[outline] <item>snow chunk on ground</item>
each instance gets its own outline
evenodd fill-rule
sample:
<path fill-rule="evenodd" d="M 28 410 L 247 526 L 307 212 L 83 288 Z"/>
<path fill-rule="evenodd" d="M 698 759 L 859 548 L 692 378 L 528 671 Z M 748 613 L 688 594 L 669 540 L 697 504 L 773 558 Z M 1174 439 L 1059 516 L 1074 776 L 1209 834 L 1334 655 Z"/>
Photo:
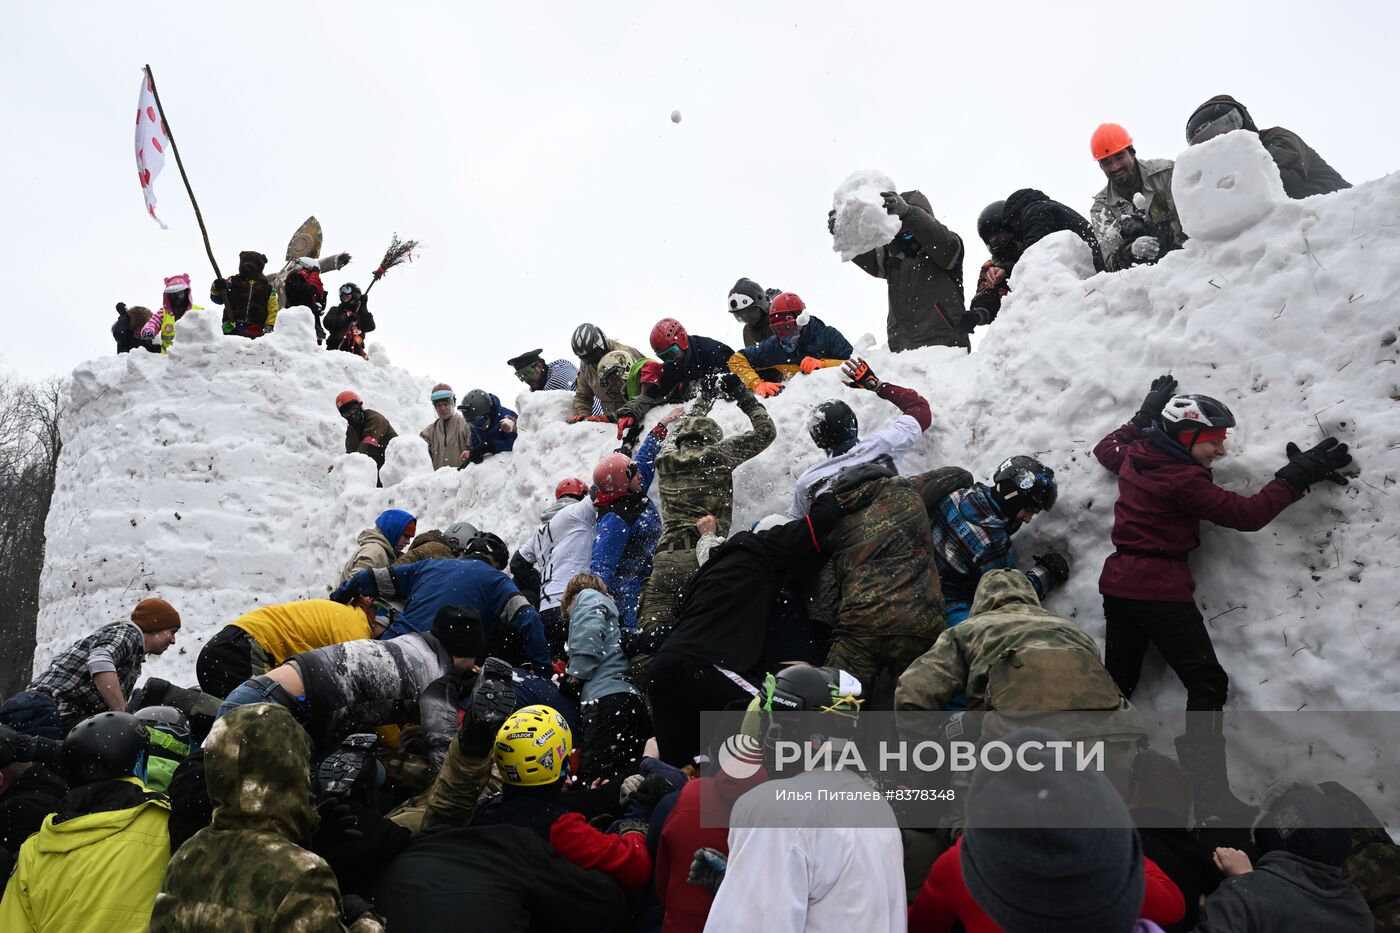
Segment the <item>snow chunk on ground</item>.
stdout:
<path fill-rule="evenodd" d="M 836 211 L 835 233 L 833 251 L 840 253 L 843 261 L 848 261 L 858 255 L 888 244 L 898 233 L 901 227 L 900 219 L 884 210 L 881 192 L 898 190 L 889 176 L 873 170 L 858 170 L 846 178 L 833 194 L 833 206 Z"/>

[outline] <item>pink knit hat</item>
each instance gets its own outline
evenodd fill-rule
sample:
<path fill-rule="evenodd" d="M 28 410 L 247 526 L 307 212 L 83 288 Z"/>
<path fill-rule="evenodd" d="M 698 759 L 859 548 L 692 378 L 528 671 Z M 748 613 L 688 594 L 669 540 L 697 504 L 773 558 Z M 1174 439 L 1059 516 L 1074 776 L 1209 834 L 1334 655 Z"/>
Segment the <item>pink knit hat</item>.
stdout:
<path fill-rule="evenodd" d="M 190 278 L 188 274 L 179 274 L 164 278 L 164 293 L 170 293 L 190 289 Z"/>

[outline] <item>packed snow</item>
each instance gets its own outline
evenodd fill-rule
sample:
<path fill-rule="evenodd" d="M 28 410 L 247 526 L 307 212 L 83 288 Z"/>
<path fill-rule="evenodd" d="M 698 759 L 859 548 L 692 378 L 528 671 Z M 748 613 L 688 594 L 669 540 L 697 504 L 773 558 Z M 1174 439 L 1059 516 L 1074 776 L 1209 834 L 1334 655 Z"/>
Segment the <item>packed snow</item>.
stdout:
<path fill-rule="evenodd" d="M 1240 420 L 1216 477 L 1225 488 L 1253 493 L 1282 465 L 1288 440 L 1307 446 L 1333 433 L 1352 446 L 1360 476 L 1344 489 L 1324 484 L 1255 535 L 1204 526 L 1203 546 L 1192 560 L 1201 605 L 1231 681 L 1231 708 L 1267 710 L 1400 709 L 1397 571 L 1400 566 L 1400 518 L 1393 478 L 1400 477 L 1400 357 L 1395 310 L 1400 294 L 1400 177 L 1390 176 L 1326 196 L 1290 202 L 1254 136 L 1235 132 L 1183 153 L 1176 167 L 1176 199 L 1190 242 L 1155 265 L 1095 276 L 1079 239 L 1061 232 L 1029 250 L 1016 268 L 1012 294 L 972 355 L 939 347 L 893 355 L 867 336 L 858 342 L 880 378 L 921 390 L 932 402 L 934 425 L 905 460 L 905 472 L 958 463 L 984 480 L 1007 455 L 1029 452 L 1054 467 L 1062 487 L 1058 506 L 1016 537 L 1023 559 L 1052 546 L 1070 552 L 1074 576 L 1047 604 L 1103 638 L 1097 574 L 1108 551 L 1116 482 L 1089 453 L 1098 439 L 1131 416 L 1152 378 L 1170 369 L 1186 391 L 1216 395 Z M 377 345 L 368 359 L 316 349 L 308 310 L 284 311 L 275 333 L 256 342 L 220 336 L 217 310 L 187 314 L 169 356 L 135 353 L 92 360 L 74 371 L 57 486 L 49 515 L 36 665 L 95 627 L 123 618 L 146 595 L 170 599 L 185 619 L 175 650 L 148 660 L 145 672 L 189 683 L 200 645 L 228 621 L 257 605 L 325 595 L 362 531 L 386 507 L 408 508 L 423 530 L 466 518 L 517 546 L 528 536 L 558 479 L 582 476 L 617 445 L 611 425 L 565 425 L 569 393 L 527 393 L 506 402 L 522 414 L 516 450 L 471 468 L 431 472 L 419 431 L 433 419 L 428 390 L 439 378 L 396 369 Z M 736 523 L 787 510 L 795 478 L 820 456 L 802 427 L 809 408 L 829 396 L 850 401 L 867 432 L 898 414 L 874 395 L 845 388 L 834 368 L 798 378 L 767 404 L 780 429 L 774 446 L 736 472 Z M 369 459 L 342 453 L 344 427 L 332 399 L 350 387 L 397 427 L 378 489 Z M 1180 709 L 1182 687 L 1152 654 L 1135 701 L 1147 708 Z M 747 426 L 736 407 L 720 402 L 714 414 L 728 433 Z M 730 339 L 727 321 L 689 322 L 695 330 Z M 887 185 L 859 172 L 865 191 Z M 617 335 L 634 346 L 645 335 Z"/>
<path fill-rule="evenodd" d="M 836 216 L 833 250 L 839 253 L 844 261 L 889 243 L 900 230 L 901 220 L 884 209 L 881 192 L 898 191 L 892 179 L 877 171 L 862 170 L 851 173 L 838 187 L 833 196 L 833 206 Z"/>

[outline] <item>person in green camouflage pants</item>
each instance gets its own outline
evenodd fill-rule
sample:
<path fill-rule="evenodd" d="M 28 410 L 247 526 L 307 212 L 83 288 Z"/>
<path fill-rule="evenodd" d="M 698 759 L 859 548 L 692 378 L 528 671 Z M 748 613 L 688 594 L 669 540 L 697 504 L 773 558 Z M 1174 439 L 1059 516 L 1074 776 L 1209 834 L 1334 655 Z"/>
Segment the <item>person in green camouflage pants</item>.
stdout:
<path fill-rule="evenodd" d="M 273 703 L 240 706 L 216 722 L 204 745 L 207 787 L 213 810 L 212 823 L 185 842 L 171 859 L 154 907 L 150 927 L 152 933 L 194 933 L 198 931 L 343 931 L 341 897 L 336 878 L 326 861 L 306 849 L 317 826 L 317 815 L 311 804 L 310 738 L 286 709 Z M 352 933 L 382 933 L 384 928 L 371 912 L 362 912 L 347 929 Z"/>
<path fill-rule="evenodd" d="M 825 664 L 853 674 L 869 692 L 882 669 L 897 679 L 911 662 L 924 653 L 945 628 L 945 613 L 940 584 L 932 552 L 930 523 L 920 493 L 921 479 L 898 476 L 887 459 L 850 467 L 838 474 L 832 485 L 843 514 L 822 544 L 835 579 L 835 602 L 832 643 Z"/>
<path fill-rule="evenodd" d="M 1035 724 L 1052 730 L 1066 740 L 1101 739 L 1106 741 L 1106 777 L 1121 790 L 1126 788 L 1138 747 L 1148 735 L 1138 711 L 1123 696 L 1101 662 L 1097 642 L 1077 625 L 1042 608 L 1029 578 L 1019 570 L 996 569 L 985 573 L 976 589 L 968 620 L 944 632 L 930 650 L 913 662 L 900 678 L 894 699 L 897 711 L 946 710 L 959 693 L 965 693 L 967 711 L 993 714 L 1074 713 L 1079 715 L 1039 717 Z M 980 723 L 981 739 L 990 741 L 1026 722 L 1021 714 L 1007 717 L 987 716 Z"/>
<path fill-rule="evenodd" d="M 656 461 L 661 510 L 665 525 L 652 562 L 654 566 L 640 597 L 637 625 L 645 632 L 672 619 L 684 586 L 698 566 L 695 549 L 699 536 L 695 522 L 707 515 L 715 516 L 718 536 L 728 537 L 732 520 L 734 470 L 766 449 L 776 437 L 776 427 L 761 401 L 729 373 L 721 383 L 726 396 L 734 400 L 751 422 L 752 430 L 726 438 L 717 422 L 706 416 L 708 405 L 698 401 L 675 429 L 674 447 L 663 450 Z M 645 670 L 634 661 L 634 683 L 646 684 L 647 679 L 637 679 Z"/>

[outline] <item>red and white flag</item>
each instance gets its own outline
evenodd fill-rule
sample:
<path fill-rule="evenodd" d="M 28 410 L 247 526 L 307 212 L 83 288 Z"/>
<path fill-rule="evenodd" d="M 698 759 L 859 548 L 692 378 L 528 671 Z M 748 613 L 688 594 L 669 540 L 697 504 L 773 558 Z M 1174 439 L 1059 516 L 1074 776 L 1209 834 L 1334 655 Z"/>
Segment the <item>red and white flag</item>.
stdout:
<path fill-rule="evenodd" d="M 144 68 L 138 103 L 135 138 L 135 154 L 139 178 L 148 213 L 164 230 L 168 228 L 155 214 L 156 198 L 153 187 L 154 181 L 163 168 L 165 161 L 165 152 L 170 145 L 168 134 L 156 103 L 152 79 Z"/>

